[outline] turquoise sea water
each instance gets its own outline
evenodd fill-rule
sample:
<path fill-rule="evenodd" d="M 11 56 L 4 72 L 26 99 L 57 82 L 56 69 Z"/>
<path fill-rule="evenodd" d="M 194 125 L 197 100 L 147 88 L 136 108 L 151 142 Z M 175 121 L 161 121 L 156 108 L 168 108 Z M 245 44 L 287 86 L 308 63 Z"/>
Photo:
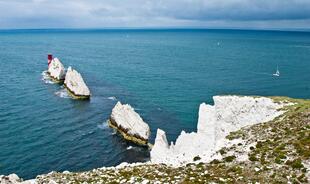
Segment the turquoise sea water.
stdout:
<path fill-rule="evenodd" d="M 25 178 L 32 178 L 39 174 L 57 170 L 83 171 L 98 167 L 116 165 L 124 161 L 129 162 L 144 161 L 149 159 L 148 150 L 126 142 L 105 124 L 117 100 L 131 104 L 150 126 L 152 133 L 151 142 L 154 141 L 157 127 L 165 130 L 170 141 L 174 140 L 182 129 L 192 131 L 196 129 L 198 107 L 201 102 L 212 103 L 212 96 L 222 94 L 261 95 L 281 95 L 299 98 L 310 98 L 310 33 L 301 32 L 253 31 L 225 30 L 2 30 L 0 36 L 0 174 L 16 173 Z M 42 72 L 47 69 L 47 52 L 59 57 L 66 67 L 72 66 L 82 74 L 93 95 L 90 101 L 76 101 L 66 97 L 66 93 L 59 85 L 46 83 L 42 78 Z M 278 64 L 281 77 L 276 78 L 272 76 Z"/>

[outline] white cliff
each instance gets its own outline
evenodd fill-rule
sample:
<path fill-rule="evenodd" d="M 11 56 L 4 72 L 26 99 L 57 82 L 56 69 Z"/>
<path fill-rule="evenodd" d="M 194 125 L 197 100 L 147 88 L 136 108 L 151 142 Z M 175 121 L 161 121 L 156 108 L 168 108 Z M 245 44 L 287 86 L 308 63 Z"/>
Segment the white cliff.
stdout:
<path fill-rule="evenodd" d="M 88 87 L 86 85 L 80 73 L 70 67 L 69 67 L 67 71 L 64 83 L 65 86 L 74 97 L 79 98 L 89 98 L 90 96 L 90 91 Z"/>
<path fill-rule="evenodd" d="M 110 126 L 117 129 L 124 137 L 124 138 L 140 144 L 147 144 L 150 134 L 150 129 L 147 123 L 145 123 L 138 113 L 135 112 L 133 108 L 129 105 L 128 104 L 124 104 L 124 105 L 119 102 L 117 102 L 117 103 L 113 109 L 111 114 L 110 121 Z"/>
<path fill-rule="evenodd" d="M 53 58 L 55 59 L 52 59 L 48 67 L 48 72 L 49 74 L 52 78 L 57 80 L 60 81 L 65 79 L 65 74 L 66 74 L 64 65 L 61 62 L 58 58 Z"/>
<path fill-rule="evenodd" d="M 156 163 L 164 163 L 177 166 L 186 163 L 193 162 L 194 157 L 199 156 L 203 162 L 208 162 L 221 156 L 215 153 L 229 142 L 225 138 L 230 132 L 235 131 L 245 126 L 270 121 L 285 112 L 278 110 L 284 105 L 273 102 L 272 99 L 263 97 L 233 96 L 213 96 L 214 106 L 203 103 L 201 104 L 199 110 L 199 116 L 197 128 L 197 132 L 185 133 L 183 130 L 174 144 L 172 142 L 169 147 L 165 134 L 162 130 L 158 130 L 154 146 L 151 151 L 151 162 Z"/>

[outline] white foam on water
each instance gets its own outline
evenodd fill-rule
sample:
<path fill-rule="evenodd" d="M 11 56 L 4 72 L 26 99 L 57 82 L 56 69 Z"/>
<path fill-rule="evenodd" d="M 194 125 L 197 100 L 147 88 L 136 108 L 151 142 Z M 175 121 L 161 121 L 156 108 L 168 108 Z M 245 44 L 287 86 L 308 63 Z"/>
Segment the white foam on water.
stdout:
<path fill-rule="evenodd" d="M 48 84 L 52 84 L 56 83 L 52 81 L 47 72 L 47 70 L 46 70 L 41 73 L 42 77 L 41 80 L 45 82 L 44 83 Z"/>
<path fill-rule="evenodd" d="M 63 98 L 72 98 L 68 93 L 66 89 L 63 88 L 61 89 L 60 90 L 55 92 L 55 95 L 60 97 Z"/>
<path fill-rule="evenodd" d="M 98 128 L 104 130 L 104 129 L 108 129 L 108 123 L 106 122 L 102 123 L 104 124 L 97 125 Z"/>
<path fill-rule="evenodd" d="M 114 101 L 118 100 L 115 98 L 117 97 L 112 96 L 107 98 L 107 99 Z"/>
<path fill-rule="evenodd" d="M 86 133 L 89 135 L 90 135 L 96 132 L 94 131 L 90 131 Z"/>
<path fill-rule="evenodd" d="M 294 45 L 294 47 L 301 48 L 303 48 L 310 49 L 310 45 Z"/>
<path fill-rule="evenodd" d="M 90 135 L 94 133 L 94 131 L 88 131 L 90 132 L 86 132 L 82 133 L 82 136 Z"/>
<path fill-rule="evenodd" d="M 132 146 L 129 146 L 125 149 L 129 150 L 133 148 Z"/>

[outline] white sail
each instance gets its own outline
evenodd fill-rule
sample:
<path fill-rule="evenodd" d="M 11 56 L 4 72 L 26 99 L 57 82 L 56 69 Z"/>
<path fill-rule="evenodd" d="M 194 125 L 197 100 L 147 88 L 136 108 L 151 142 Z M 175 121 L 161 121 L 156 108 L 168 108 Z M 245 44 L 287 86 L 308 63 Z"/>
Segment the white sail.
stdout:
<path fill-rule="evenodd" d="M 273 74 L 273 76 L 280 76 L 280 71 L 279 73 L 278 65 L 277 68 L 276 73 Z"/>

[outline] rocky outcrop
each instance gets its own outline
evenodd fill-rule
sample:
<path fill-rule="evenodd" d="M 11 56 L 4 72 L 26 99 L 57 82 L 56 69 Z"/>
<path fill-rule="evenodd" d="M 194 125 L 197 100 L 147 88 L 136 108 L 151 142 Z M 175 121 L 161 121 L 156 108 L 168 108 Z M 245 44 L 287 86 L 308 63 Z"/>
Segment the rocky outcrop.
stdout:
<path fill-rule="evenodd" d="M 54 81 L 59 83 L 64 81 L 66 73 L 65 68 L 64 66 L 58 58 L 55 58 L 51 60 L 48 67 L 48 73 L 49 75 Z"/>
<path fill-rule="evenodd" d="M 68 91 L 70 95 L 74 98 L 79 99 L 89 99 L 91 94 L 89 89 L 85 83 L 80 73 L 70 67 L 69 67 L 67 71 L 64 83 L 64 85 Z"/>
<path fill-rule="evenodd" d="M 24 181 L 15 174 L 14 173 L 7 176 L 1 175 L 0 176 L 0 184 L 35 184 L 37 183 L 35 179 L 29 180 Z"/>
<path fill-rule="evenodd" d="M 1 175 L 0 176 L 0 184 L 13 184 L 20 183 L 21 181 L 21 179 L 15 174 L 11 174 L 7 176 Z"/>
<path fill-rule="evenodd" d="M 157 130 L 157 135 L 153 149 L 151 151 L 151 161 L 154 163 L 164 163 L 174 165 L 181 165 L 185 163 L 192 162 L 194 157 L 198 156 L 203 161 L 208 162 L 220 156 L 214 153 L 222 147 L 225 146 L 225 137 L 231 132 L 246 126 L 269 121 L 280 115 L 285 111 L 278 110 L 283 107 L 283 104 L 275 103 L 271 98 L 260 97 L 234 96 L 214 96 L 214 106 L 208 105 L 204 103 L 201 104 L 199 110 L 199 116 L 197 128 L 197 132 L 187 133 L 182 131 L 175 144 L 171 143 L 170 147 L 165 139 L 165 133 L 161 130 Z"/>
<path fill-rule="evenodd" d="M 152 152 L 152 156 L 153 160 L 151 160 L 155 163 L 159 163 L 161 162 L 165 163 L 166 161 L 163 159 L 168 158 L 172 158 L 172 155 L 168 157 L 167 158 L 167 154 L 170 154 L 170 147 L 166 137 L 166 133 L 162 130 L 161 129 L 157 129 L 157 132 L 154 147 L 153 145 L 152 150 L 156 150 Z"/>
<path fill-rule="evenodd" d="M 147 145 L 150 133 L 150 129 L 147 123 L 145 123 L 138 113 L 135 112 L 133 108 L 129 105 L 128 104 L 124 104 L 124 105 L 119 102 L 117 102 L 117 103 L 113 109 L 109 120 L 109 125 L 113 128 L 120 132 L 123 137 L 127 140 L 131 141 L 135 143 L 143 145 Z"/>

